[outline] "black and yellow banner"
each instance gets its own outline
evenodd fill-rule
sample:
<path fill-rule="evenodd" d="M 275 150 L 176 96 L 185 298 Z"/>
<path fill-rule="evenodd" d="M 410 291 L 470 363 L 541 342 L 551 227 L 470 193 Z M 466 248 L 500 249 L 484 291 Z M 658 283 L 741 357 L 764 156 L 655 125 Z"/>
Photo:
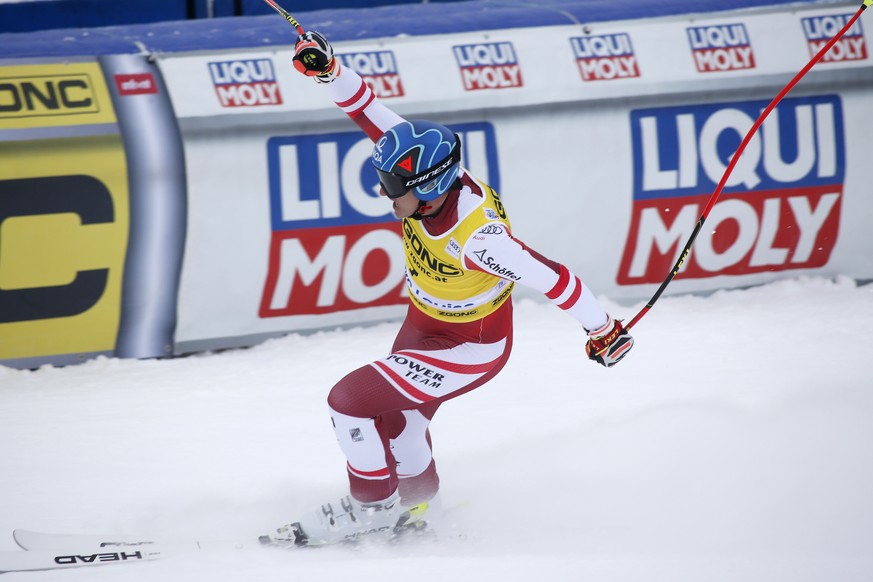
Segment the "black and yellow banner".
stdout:
<path fill-rule="evenodd" d="M 0 360 L 53 355 L 113 351 L 119 324 L 122 278 L 129 230 L 128 173 L 124 149 L 104 76 L 97 62 L 0 67 Z"/>

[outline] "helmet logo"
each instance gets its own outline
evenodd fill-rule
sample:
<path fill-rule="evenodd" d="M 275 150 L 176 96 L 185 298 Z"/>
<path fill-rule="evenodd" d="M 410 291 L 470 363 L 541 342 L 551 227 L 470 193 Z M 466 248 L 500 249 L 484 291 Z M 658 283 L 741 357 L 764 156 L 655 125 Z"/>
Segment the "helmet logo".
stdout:
<path fill-rule="evenodd" d="M 381 165 L 382 161 L 382 149 L 387 141 L 387 137 L 383 135 L 376 144 L 374 148 L 373 155 L 373 161 Z"/>
<path fill-rule="evenodd" d="M 402 160 L 397 163 L 396 166 L 412 174 L 412 167 L 413 157 L 411 154 Z"/>

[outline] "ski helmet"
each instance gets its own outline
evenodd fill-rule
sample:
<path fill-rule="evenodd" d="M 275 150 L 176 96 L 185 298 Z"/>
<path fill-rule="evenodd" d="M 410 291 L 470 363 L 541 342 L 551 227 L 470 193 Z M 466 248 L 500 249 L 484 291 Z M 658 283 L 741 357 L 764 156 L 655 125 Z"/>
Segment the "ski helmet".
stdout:
<path fill-rule="evenodd" d="M 382 186 L 389 198 L 399 198 L 412 188 L 415 197 L 421 201 L 432 201 L 448 191 L 457 178 L 460 168 L 460 138 L 445 126 L 426 121 L 403 121 L 385 132 L 374 147 L 372 159 Z"/>

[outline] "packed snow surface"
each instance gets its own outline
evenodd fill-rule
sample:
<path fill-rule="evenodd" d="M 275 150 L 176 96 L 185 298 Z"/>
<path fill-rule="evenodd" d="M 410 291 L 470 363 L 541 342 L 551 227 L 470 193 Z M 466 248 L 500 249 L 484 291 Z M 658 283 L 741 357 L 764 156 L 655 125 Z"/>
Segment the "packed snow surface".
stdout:
<path fill-rule="evenodd" d="M 154 562 L 96 568 L 0 575 L 0 581 L 340 581 L 413 580 L 417 582 L 475 581 L 720 582 L 870 582 L 873 571 L 873 285 L 859 286 L 849 279 L 788 280 L 761 287 L 698 296 L 664 297 L 633 331 L 638 344 L 624 362 L 609 371 L 585 360 L 579 326 L 555 307 L 521 299 L 516 304 L 516 338 L 511 362 L 492 383 L 443 406 L 431 425 L 446 514 L 428 537 L 290 552 L 262 549 L 186 554 Z M 248 349 L 158 361 L 99 359 L 78 366 L 21 371 L 0 367 L 0 550 L 15 550 L 12 528 L 71 533 L 109 533 L 175 540 L 250 540 L 346 492 L 344 465 L 326 413 L 326 392 L 344 373 L 386 354 L 399 324 L 289 336 Z M 603 298 L 606 307 L 619 316 L 631 318 L 643 305 L 616 305 Z"/>

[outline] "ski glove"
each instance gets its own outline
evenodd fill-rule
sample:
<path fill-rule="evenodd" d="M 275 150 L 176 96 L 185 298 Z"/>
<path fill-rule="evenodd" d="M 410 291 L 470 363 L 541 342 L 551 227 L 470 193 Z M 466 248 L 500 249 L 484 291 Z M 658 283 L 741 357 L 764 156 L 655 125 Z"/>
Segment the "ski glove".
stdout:
<path fill-rule="evenodd" d="M 607 367 L 611 367 L 620 361 L 630 351 L 634 342 L 633 338 L 626 329 L 622 326 L 621 321 L 609 317 L 607 323 L 602 327 L 596 330 L 588 331 L 589 338 L 586 344 L 585 349 L 589 359 Z"/>
<path fill-rule="evenodd" d="M 315 78 L 318 83 L 331 83 L 339 73 L 339 64 L 334 57 L 334 53 L 330 44 L 324 36 L 317 32 L 310 31 L 298 36 L 295 45 L 295 55 L 293 59 L 293 66 L 302 74 Z"/>

